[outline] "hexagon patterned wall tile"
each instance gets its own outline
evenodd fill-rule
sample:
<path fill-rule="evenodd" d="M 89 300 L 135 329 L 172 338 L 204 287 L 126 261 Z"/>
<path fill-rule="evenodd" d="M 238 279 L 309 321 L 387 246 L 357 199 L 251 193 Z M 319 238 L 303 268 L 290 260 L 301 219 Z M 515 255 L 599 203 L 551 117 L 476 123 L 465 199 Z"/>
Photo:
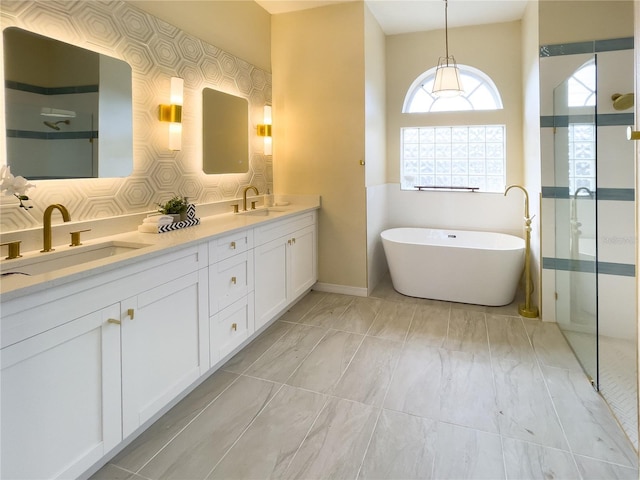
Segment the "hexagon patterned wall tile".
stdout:
<path fill-rule="evenodd" d="M 271 159 L 262 155 L 260 138 L 250 139 L 249 170 L 246 174 L 206 175 L 201 171 L 201 148 L 202 89 L 208 87 L 245 98 L 249 101 L 249 129 L 254 132 L 257 124 L 262 123 L 263 105 L 271 103 L 271 74 L 240 59 L 124 2 L 116 1 L 21 1 L 3 0 L 0 15 L 2 29 L 14 26 L 126 61 L 132 68 L 133 90 L 133 172 L 129 177 L 119 178 L 37 181 L 37 188 L 29 192 L 33 208 L 28 211 L 19 208 L 15 197 L 3 196 L 0 200 L 0 233 L 36 227 L 41 223 L 43 210 L 51 203 L 64 203 L 70 210 L 73 220 L 86 220 L 154 210 L 157 204 L 176 194 L 187 196 L 195 204 L 232 199 L 240 196 L 242 187 L 250 183 L 256 185 L 261 193 L 272 188 L 273 173 Z M 171 76 L 184 78 L 184 93 L 182 151 L 168 151 L 167 125 L 157 121 L 158 105 L 167 101 Z"/>

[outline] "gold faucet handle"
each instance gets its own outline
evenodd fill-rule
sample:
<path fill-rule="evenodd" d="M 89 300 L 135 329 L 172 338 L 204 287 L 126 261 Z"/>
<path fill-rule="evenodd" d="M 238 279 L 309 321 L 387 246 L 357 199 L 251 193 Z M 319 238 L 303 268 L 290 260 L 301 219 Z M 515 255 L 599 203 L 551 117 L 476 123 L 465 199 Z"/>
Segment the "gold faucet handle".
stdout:
<path fill-rule="evenodd" d="M 253 210 L 257 209 L 256 208 L 257 201 L 252 201 L 251 204 L 251 209 Z"/>
<path fill-rule="evenodd" d="M 73 232 L 70 232 L 71 238 L 71 242 L 69 246 L 78 246 L 82 245 L 80 237 L 81 233 L 91 231 L 91 229 L 86 229 L 84 230 L 77 231 Z"/>
<path fill-rule="evenodd" d="M 239 204 L 235 204 L 231 205 L 233 209 L 233 213 L 239 213 Z"/>
<path fill-rule="evenodd" d="M 20 253 L 20 245 L 21 241 L 15 241 L 13 242 L 9 242 L 1 244 L 0 245 L 1 246 L 8 246 L 8 256 L 4 259 L 13 259 L 23 257 Z"/>

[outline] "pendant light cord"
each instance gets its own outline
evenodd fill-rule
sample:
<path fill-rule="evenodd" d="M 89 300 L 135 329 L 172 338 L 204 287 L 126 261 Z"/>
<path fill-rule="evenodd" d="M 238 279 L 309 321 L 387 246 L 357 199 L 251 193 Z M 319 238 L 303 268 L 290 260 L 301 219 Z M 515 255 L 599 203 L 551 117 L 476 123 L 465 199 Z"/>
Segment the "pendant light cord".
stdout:
<path fill-rule="evenodd" d="M 449 64 L 448 43 L 448 0 L 444 0 L 445 2 L 445 49 L 447 60 L 447 67 Z"/>

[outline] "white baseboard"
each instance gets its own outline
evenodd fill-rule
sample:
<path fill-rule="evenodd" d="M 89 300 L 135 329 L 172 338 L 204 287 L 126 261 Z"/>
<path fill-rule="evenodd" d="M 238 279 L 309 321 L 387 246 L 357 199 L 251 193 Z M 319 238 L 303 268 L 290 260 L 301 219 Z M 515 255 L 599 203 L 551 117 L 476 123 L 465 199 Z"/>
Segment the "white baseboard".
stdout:
<path fill-rule="evenodd" d="M 311 288 L 314 290 L 323 292 L 350 295 L 354 296 L 367 297 L 368 293 L 367 288 L 348 286 L 318 282 Z"/>

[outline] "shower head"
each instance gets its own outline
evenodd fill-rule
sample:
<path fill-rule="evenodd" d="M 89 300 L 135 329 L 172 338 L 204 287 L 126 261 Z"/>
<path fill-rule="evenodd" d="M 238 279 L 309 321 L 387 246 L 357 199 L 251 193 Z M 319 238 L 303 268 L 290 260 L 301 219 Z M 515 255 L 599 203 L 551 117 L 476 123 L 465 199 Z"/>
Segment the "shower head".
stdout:
<path fill-rule="evenodd" d="M 66 119 L 68 120 L 62 120 L 55 122 L 45 121 L 43 122 L 46 126 L 55 130 L 59 132 L 60 128 L 57 124 L 63 123 L 67 125 L 71 124 L 70 123 L 70 120 Z"/>
<path fill-rule="evenodd" d="M 613 106 L 615 110 L 625 110 L 633 107 L 634 103 L 634 93 L 623 94 L 615 93 L 611 98 L 613 102 Z"/>

